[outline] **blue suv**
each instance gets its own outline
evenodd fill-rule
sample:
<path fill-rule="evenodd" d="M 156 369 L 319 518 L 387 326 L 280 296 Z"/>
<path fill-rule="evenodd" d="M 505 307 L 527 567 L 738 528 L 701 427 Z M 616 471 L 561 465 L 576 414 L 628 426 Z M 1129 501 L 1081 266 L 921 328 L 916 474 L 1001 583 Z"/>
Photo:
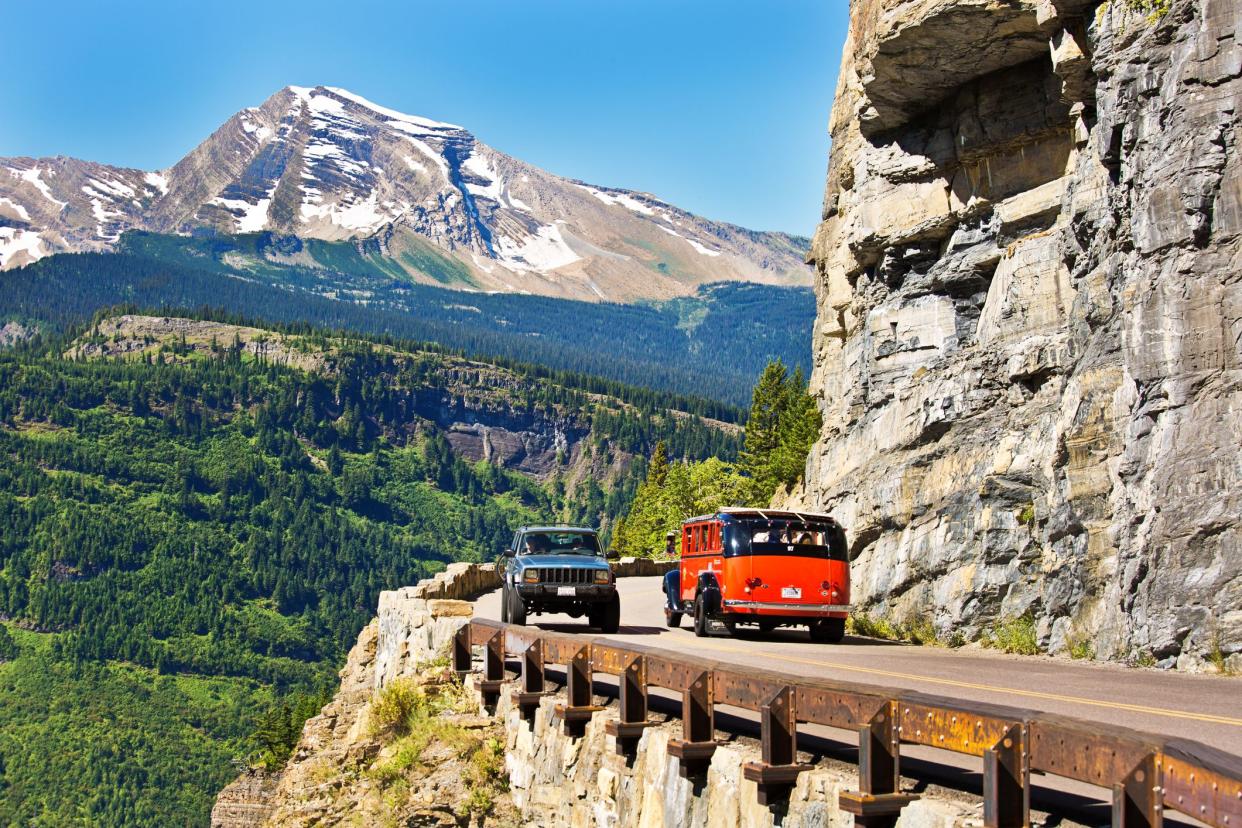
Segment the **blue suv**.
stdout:
<path fill-rule="evenodd" d="M 525 625 L 528 614 L 563 613 L 576 618 L 586 615 L 589 625 L 609 634 L 618 632 L 620 617 L 620 604 L 614 576 L 593 529 L 568 526 L 531 526 L 518 529 L 502 561 L 502 621 Z"/>

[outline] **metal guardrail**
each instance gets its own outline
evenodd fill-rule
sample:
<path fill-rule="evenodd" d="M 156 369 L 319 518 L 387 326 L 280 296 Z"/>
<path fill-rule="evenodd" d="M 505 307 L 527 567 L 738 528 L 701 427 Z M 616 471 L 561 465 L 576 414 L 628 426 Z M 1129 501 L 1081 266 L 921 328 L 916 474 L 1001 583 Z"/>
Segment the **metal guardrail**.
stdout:
<path fill-rule="evenodd" d="M 1166 738 L 1085 720 L 871 685 L 818 679 L 758 669 L 742 668 L 694 656 L 588 636 L 552 632 L 475 619 L 458 630 L 453 647 L 453 667 L 461 676 L 474 671 L 473 647 L 483 647 L 482 677 L 477 684 L 488 706 L 494 706 L 505 683 L 505 661 L 511 655 L 520 658 L 519 688 L 513 692 L 513 702 L 529 719 L 546 692 L 545 665 L 565 665 L 567 701 L 554 708 L 568 734 L 580 736 L 594 711 L 591 680 L 596 673 L 619 677 L 619 719 L 605 723 L 619 753 L 632 757 L 648 720 L 648 688 L 656 687 L 682 693 L 682 738 L 669 741 L 668 752 L 678 758 L 683 777 L 703 775 L 716 747 L 713 707 L 724 705 L 760 713 L 761 761 L 745 763 L 744 777 L 757 783 L 759 803 L 770 804 L 789 795 L 798 775 L 811 767 L 797 763 L 797 727 L 803 722 L 858 732 L 859 791 L 841 793 L 840 804 L 863 828 L 891 828 L 903 807 L 918 796 L 899 792 L 901 744 L 924 745 L 982 758 L 985 827 L 1010 828 L 1029 826 L 1030 774 L 1048 773 L 1112 790 L 1112 824 L 1118 828 L 1154 828 L 1162 824 L 1165 808 L 1180 812 L 1216 828 L 1242 828 L 1242 759 L 1193 741 Z"/>

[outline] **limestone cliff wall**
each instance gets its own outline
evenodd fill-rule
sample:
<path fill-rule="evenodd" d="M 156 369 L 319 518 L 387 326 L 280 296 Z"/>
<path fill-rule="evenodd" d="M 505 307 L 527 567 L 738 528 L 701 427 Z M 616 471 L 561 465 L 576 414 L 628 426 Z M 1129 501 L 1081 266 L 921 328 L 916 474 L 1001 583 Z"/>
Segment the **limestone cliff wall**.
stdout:
<path fill-rule="evenodd" d="M 976 634 L 1001 617 L 1034 613 L 1042 643 L 1056 653 L 1078 640 L 1091 641 L 1100 658 L 1154 658 L 1192 668 L 1210 653 L 1242 651 L 1242 241 L 1242 181 L 1238 123 L 1242 92 L 1242 5 L 1233 0 L 1171 0 L 1163 17 L 1134 10 L 1135 0 L 851 0 L 850 27 L 830 126 L 832 147 L 823 216 L 810 254 L 819 274 L 812 388 L 821 400 L 825 428 L 807 463 L 807 485 L 789 500 L 837 514 L 851 530 L 856 604 L 891 616 L 930 615 L 941 630 Z"/>

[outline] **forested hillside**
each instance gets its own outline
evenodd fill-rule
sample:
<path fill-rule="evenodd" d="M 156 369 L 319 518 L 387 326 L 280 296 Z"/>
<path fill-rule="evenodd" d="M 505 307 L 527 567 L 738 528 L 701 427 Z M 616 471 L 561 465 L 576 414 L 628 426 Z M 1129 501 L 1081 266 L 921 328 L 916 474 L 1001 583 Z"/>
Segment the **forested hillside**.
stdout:
<path fill-rule="evenodd" d="M 687 459 L 737 455 L 738 428 L 660 406 L 673 403 L 735 418 L 726 408 L 517 365 L 500 366 L 402 343 L 348 339 L 319 332 L 268 331 L 211 321 L 131 316 L 100 321 L 75 341 L 45 341 L 0 354 L 0 617 L 0 759 L 0 824 L 202 824 L 214 792 L 235 773 L 230 760 L 253 757 L 264 745 L 255 728 L 274 709 L 329 685 L 345 648 L 373 613 L 378 591 L 413 582 L 449 560 L 491 558 L 517 522 L 561 519 L 611 526 L 645 474 L 644 457 L 662 440 Z"/>
<path fill-rule="evenodd" d="M 127 303 L 147 308 L 211 308 L 276 323 L 306 322 L 320 327 L 434 342 L 475 355 L 501 357 L 594 375 L 634 385 L 706 397 L 741 406 L 748 400 L 753 380 L 771 358 L 808 368 L 815 300 L 810 289 L 736 283 L 705 285 L 692 297 L 655 304 L 625 304 L 582 302 L 536 296 L 449 290 L 412 283 L 368 242 L 327 242 L 275 236 L 271 233 L 191 238 L 132 232 L 120 239 L 117 253 L 55 255 L 0 276 L 0 322 L 11 319 L 59 330 L 89 320 L 99 309 Z M 422 266 L 430 273 L 445 265 L 429 258 Z"/>

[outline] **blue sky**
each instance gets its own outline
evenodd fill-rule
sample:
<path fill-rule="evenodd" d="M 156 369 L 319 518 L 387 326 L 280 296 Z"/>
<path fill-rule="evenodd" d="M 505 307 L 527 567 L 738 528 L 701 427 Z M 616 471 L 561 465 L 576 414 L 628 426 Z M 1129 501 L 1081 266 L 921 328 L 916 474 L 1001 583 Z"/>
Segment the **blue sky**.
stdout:
<path fill-rule="evenodd" d="M 755 228 L 810 234 L 818 219 L 828 148 L 826 129 L 848 12 L 846 0 L 687 1 L 671 0 L 485 0 L 451 3 L 189 2 L 0 2 L 5 42 L 0 56 L 0 155 L 67 155 L 150 170 L 172 164 L 239 108 L 255 105 L 286 84 L 341 86 L 394 109 L 463 125 L 495 148 L 557 173 L 601 184 L 649 191 L 691 211 Z"/>

